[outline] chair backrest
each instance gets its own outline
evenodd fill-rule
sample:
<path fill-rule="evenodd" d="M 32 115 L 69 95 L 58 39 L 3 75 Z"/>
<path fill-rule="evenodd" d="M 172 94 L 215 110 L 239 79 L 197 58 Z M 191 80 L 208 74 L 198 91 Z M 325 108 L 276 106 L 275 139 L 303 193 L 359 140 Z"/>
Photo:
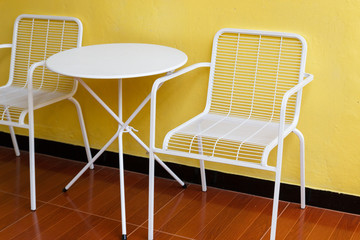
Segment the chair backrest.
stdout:
<path fill-rule="evenodd" d="M 19 87 L 27 87 L 27 72 L 30 66 L 34 63 L 45 60 L 52 55 L 59 52 L 81 46 L 82 36 L 82 23 L 76 18 L 68 17 L 33 15 L 20 15 L 16 20 L 14 28 L 10 72 L 10 76 L 8 85 Z M 66 93 L 73 93 L 76 89 L 76 84 L 73 78 L 68 77 L 53 73 L 44 67 L 40 67 L 35 70 L 33 78 L 33 88 L 48 91 L 56 91 Z"/>
<path fill-rule="evenodd" d="M 301 36 L 293 34 L 233 29 L 223 29 L 217 33 L 214 39 L 210 75 L 209 91 L 207 103 L 207 108 L 211 113 L 224 115 L 232 117 L 238 117 L 264 121 L 279 122 L 282 98 L 285 93 L 303 79 L 305 64 L 306 51 L 307 49 L 305 40 Z M 286 115 L 286 124 L 297 122 L 300 108 L 301 92 L 289 99 Z"/>

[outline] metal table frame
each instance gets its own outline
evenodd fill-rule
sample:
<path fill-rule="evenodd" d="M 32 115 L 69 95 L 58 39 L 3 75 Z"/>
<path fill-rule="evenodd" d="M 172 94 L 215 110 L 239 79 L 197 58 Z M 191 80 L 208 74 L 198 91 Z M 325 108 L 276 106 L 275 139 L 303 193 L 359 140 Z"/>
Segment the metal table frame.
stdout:
<path fill-rule="evenodd" d="M 78 173 L 65 187 L 63 190 L 65 192 L 77 181 L 86 170 L 93 167 L 93 164 L 106 149 L 118 138 L 119 154 L 119 164 L 120 186 L 120 195 L 122 228 L 122 239 L 127 239 L 126 230 L 126 221 L 125 200 L 124 177 L 123 152 L 123 133 L 128 133 L 149 153 L 149 147 L 134 133 L 133 128 L 129 125 L 131 122 L 149 101 L 151 97 L 151 93 L 147 96 L 131 115 L 124 123 L 122 119 L 122 108 L 123 104 L 122 97 L 122 84 L 123 78 L 111 78 L 114 79 L 118 79 L 118 114 L 115 113 L 79 76 L 68 74 L 53 68 L 52 66 L 47 64 L 47 67 L 51 70 L 58 73 L 70 76 L 75 77 L 76 81 L 81 84 L 110 115 L 118 122 L 119 126 L 117 131 L 108 141 L 96 154 Z M 186 187 L 185 183 L 161 160 L 155 155 L 156 160 L 181 186 Z M 176 68 L 170 69 L 172 70 L 159 72 L 154 74 L 140 75 L 135 77 L 148 76 L 163 73 L 171 74 Z M 56 54 L 47 60 L 48 64 L 50 59 L 59 54 Z M 181 65 L 185 64 L 187 60 L 187 56 L 185 60 Z M 84 76 L 87 78 L 96 78 L 94 77 Z M 132 76 L 126 76 L 126 78 L 130 78 Z"/>

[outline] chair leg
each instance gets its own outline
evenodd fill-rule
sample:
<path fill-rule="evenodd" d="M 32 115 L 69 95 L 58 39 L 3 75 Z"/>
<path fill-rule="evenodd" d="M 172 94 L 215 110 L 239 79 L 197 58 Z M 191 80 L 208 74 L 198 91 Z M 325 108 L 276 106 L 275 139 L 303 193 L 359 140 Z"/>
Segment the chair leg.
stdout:
<path fill-rule="evenodd" d="M 282 167 L 278 168 L 276 172 L 275 183 L 274 192 L 273 205 L 272 216 L 271 225 L 271 229 L 270 240 L 275 240 L 276 234 L 277 217 L 278 213 L 279 196 L 280 190 L 280 184 L 281 172 L 281 168 Z"/>
<path fill-rule="evenodd" d="M 84 143 L 85 147 L 86 154 L 87 156 L 88 162 L 90 162 L 92 158 L 89 144 L 86 130 L 84 121 L 82 112 L 81 107 L 77 100 L 75 98 L 71 97 L 67 99 L 72 102 L 75 106 L 77 111 L 79 121 L 82 133 Z M 91 163 L 90 169 L 94 169 L 94 165 L 92 164 Z"/>
<path fill-rule="evenodd" d="M 207 190 L 206 176 L 205 171 L 204 160 L 199 160 L 200 162 L 200 171 L 201 179 L 202 191 L 204 192 L 208 191 Z M 203 149 L 201 136 L 198 136 L 199 152 L 200 155 L 204 154 L 203 153 Z"/>
<path fill-rule="evenodd" d="M 200 160 L 200 171 L 201 177 L 202 191 L 205 192 L 207 191 L 207 187 L 206 178 L 205 171 L 204 160 Z"/>
<path fill-rule="evenodd" d="M 298 129 L 296 129 L 292 131 L 298 136 L 300 143 L 300 165 L 301 191 L 301 208 L 304 209 L 305 207 L 306 202 L 305 195 L 305 143 L 303 135 Z"/>
<path fill-rule="evenodd" d="M 14 149 L 15 153 L 16 156 L 20 156 L 20 153 L 18 145 L 16 138 L 15 132 L 13 126 L 9 126 L 10 133 Z M 6 111 L 7 120 L 11 122 L 11 119 L 10 114 L 8 108 Z"/>
<path fill-rule="evenodd" d="M 148 207 L 148 240 L 152 240 L 154 239 L 153 235 L 154 217 L 154 171 L 155 173 L 154 168 L 154 154 L 153 152 L 149 152 L 149 197 L 148 202 L 149 200 Z"/>
<path fill-rule="evenodd" d="M 18 145 L 16 138 L 15 131 L 14 133 L 14 128 L 11 126 L 9 126 L 10 133 L 14 149 L 15 153 L 16 156 L 20 156 L 20 153 Z"/>
<path fill-rule="evenodd" d="M 35 154 L 34 135 L 34 112 L 29 110 L 29 159 L 30 179 L 30 194 L 31 210 L 34 211 L 36 210 L 36 190 L 35 171 Z"/>

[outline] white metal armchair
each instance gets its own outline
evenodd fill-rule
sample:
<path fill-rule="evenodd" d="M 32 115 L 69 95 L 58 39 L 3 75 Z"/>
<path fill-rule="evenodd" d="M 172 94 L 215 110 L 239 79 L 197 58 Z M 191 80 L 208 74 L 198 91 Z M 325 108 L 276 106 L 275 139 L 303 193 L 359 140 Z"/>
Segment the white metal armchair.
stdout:
<path fill-rule="evenodd" d="M 271 239 L 275 239 L 280 185 L 283 145 L 283 139 L 293 131 L 300 139 L 301 180 L 301 207 L 305 209 L 305 196 L 304 141 L 302 134 L 296 127 L 299 117 L 302 88 L 312 80 L 313 76 L 305 73 L 305 63 L 307 48 L 306 41 L 300 36 L 295 34 L 233 29 L 222 29 L 214 37 L 211 63 L 198 63 L 181 70 L 171 75 L 160 78 L 153 84 L 151 100 L 150 147 L 149 189 L 149 239 L 153 239 L 154 189 L 154 153 L 160 153 L 192 158 L 200 159 L 202 190 L 206 191 L 204 160 L 239 166 L 265 170 L 275 172 L 275 182 L 271 230 Z M 165 137 L 162 148 L 155 148 L 155 128 L 156 96 L 159 86 L 166 81 L 200 67 L 210 67 L 210 73 L 207 102 L 204 112 L 172 130 Z M 275 166 L 268 165 L 268 158 L 270 151 L 277 145 L 277 160 Z"/>
<path fill-rule="evenodd" d="M 82 25 L 79 19 L 68 17 L 33 15 L 20 15 L 16 20 L 14 27 L 13 38 L 13 44 L 0 44 L 0 48 L 11 48 L 11 59 L 9 79 L 8 83 L 0 88 L 0 124 L 9 126 L 16 156 L 20 155 L 14 132 L 13 127 L 19 127 L 29 129 L 29 154 L 30 180 L 31 210 L 36 210 L 35 177 L 34 132 L 34 110 L 62 100 L 67 99 L 74 103 L 78 114 L 88 159 L 91 159 L 90 151 L 80 105 L 73 97 L 77 87 L 77 82 L 72 78 L 53 73 L 45 68 L 45 60 L 50 56 L 61 51 L 81 46 L 82 36 Z M 26 123 L 25 118 L 28 114 L 28 122 Z"/>

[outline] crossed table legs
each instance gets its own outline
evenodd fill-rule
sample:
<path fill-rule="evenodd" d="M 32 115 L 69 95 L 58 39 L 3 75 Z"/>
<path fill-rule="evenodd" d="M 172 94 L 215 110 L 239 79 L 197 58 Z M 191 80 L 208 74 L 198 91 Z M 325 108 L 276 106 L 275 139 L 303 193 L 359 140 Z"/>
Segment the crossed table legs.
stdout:
<path fill-rule="evenodd" d="M 118 79 L 118 115 L 116 115 L 92 89 L 80 78 L 76 78 L 77 81 L 97 100 L 100 104 L 119 124 L 118 130 L 104 146 L 97 153 L 79 172 L 65 187 L 63 190 L 64 192 L 68 190 L 80 177 L 87 169 L 91 167 L 101 154 L 117 139 L 119 143 L 119 164 L 120 186 L 120 199 L 121 205 L 122 235 L 122 240 L 126 239 L 126 223 L 125 204 L 124 181 L 123 151 L 122 136 L 124 132 L 128 132 L 148 153 L 149 151 L 148 146 L 133 132 L 133 128 L 129 126 L 130 123 L 141 110 L 150 99 L 151 95 L 150 93 L 132 114 L 124 123 L 122 120 L 122 79 Z M 186 187 L 185 183 L 180 179 L 177 176 L 168 166 L 155 155 L 155 159 L 181 186 Z"/>

